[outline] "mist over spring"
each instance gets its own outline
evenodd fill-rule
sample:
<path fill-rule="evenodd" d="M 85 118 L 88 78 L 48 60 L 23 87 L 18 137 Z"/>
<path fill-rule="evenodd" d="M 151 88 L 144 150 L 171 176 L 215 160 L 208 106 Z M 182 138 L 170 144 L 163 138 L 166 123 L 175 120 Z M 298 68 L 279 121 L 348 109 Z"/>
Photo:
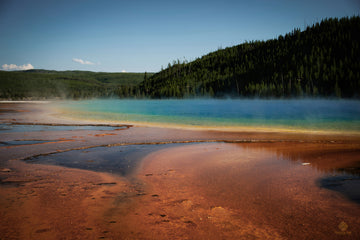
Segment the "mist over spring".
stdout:
<path fill-rule="evenodd" d="M 360 131 L 360 101 L 350 100 L 314 100 L 310 99 L 294 100 L 225 100 L 203 99 L 193 99 L 191 100 L 95 100 L 63 102 L 59 107 L 65 110 L 65 114 L 71 114 L 72 117 L 123 122 L 142 123 L 149 123 L 192 126 L 207 127 L 247 127 L 252 128 L 257 127 L 296 130 L 347 131 L 356 132 Z"/>

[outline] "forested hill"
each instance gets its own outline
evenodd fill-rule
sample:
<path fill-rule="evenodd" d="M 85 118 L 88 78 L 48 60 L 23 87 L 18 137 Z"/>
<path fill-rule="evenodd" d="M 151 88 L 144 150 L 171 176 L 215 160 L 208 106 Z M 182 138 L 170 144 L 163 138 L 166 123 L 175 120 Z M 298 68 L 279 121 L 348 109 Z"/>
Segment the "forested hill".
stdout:
<path fill-rule="evenodd" d="M 61 71 L 35 70 L 12 72 L 0 71 L 0 99 L 46 99 L 53 98 L 70 99 L 108 97 L 131 98 L 141 98 L 145 97 L 158 98 L 215 97 L 317 97 L 342 97 L 347 98 L 360 97 L 360 16 L 348 18 L 336 19 L 327 19 L 310 27 L 303 31 L 296 29 L 290 33 L 273 40 L 248 42 L 216 51 L 190 62 L 175 61 L 165 69 L 155 74 L 149 73 L 101 73 L 81 71 Z"/>
<path fill-rule="evenodd" d="M 303 31 L 296 29 L 290 33 L 272 40 L 249 42 L 213 52 L 189 63 L 178 61 L 168 65 L 166 69 L 146 79 L 140 85 L 140 91 L 153 98 L 208 96 L 220 97 L 224 96 L 243 97 L 290 97 L 307 96 L 360 97 L 360 16 L 348 18 L 336 19 L 327 19 L 308 27 Z"/>
<path fill-rule="evenodd" d="M 144 73 L 109 73 L 99 72 L 77 71 L 60 71 L 38 70 L 29 70 L 27 71 L 18 71 L 12 72 L 0 71 L 0 99 L 14 100 L 39 99 L 50 99 L 54 98 L 67 99 L 100 98 L 119 97 L 123 98 L 132 97 L 140 97 L 138 84 L 144 80 Z M 153 73 L 147 73 L 146 76 L 151 76 Z"/>

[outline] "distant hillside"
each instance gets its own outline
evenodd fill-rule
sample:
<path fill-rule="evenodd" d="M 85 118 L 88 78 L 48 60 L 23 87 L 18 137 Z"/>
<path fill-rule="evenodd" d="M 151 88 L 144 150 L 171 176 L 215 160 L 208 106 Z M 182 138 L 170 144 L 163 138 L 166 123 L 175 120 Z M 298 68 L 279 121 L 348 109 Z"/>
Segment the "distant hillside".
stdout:
<path fill-rule="evenodd" d="M 326 19 L 302 31 L 296 29 L 285 35 L 272 40 L 249 42 L 210 53 L 191 62 L 186 62 L 175 61 L 165 69 L 155 74 L 151 73 L 101 73 L 82 71 L 61 71 L 35 70 L 11 72 L 0 71 L 0 99 L 44 99 L 55 98 L 68 99 L 117 97 L 122 98 L 134 97 L 139 98 L 145 97 L 156 98 L 180 98 L 205 96 L 210 97 L 300 97 L 304 96 L 315 97 L 360 97 L 360 16 L 348 18 L 336 19 Z"/>
<path fill-rule="evenodd" d="M 290 33 L 272 40 L 249 42 L 213 52 L 189 63 L 178 61 L 168 65 L 166 69 L 152 76 L 140 84 L 140 90 L 147 96 L 154 98 L 164 98 L 173 97 L 177 98 L 201 96 L 221 97 L 225 96 L 240 97 L 288 97 L 311 96 L 350 97 L 360 97 L 360 17 L 326 19 L 319 23 L 313 25 L 302 32 L 297 29 Z"/>
<path fill-rule="evenodd" d="M 144 73 L 110 73 L 79 71 L 60 71 L 38 70 L 33 70 L 12 72 L 0 71 L 0 99 L 10 99 L 14 100 L 27 99 L 47 99 L 51 98 L 72 99 L 86 98 L 103 97 L 128 97 L 139 96 L 137 85 L 144 80 Z M 147 76 L 153 75 L 148 73 Z"/>

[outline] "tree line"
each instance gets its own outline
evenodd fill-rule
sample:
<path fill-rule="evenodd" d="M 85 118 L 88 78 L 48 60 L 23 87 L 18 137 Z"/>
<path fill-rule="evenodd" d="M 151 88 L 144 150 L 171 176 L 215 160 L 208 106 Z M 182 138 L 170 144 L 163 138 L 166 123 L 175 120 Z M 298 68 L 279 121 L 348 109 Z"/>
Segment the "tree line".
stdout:
<path fill-rule="evenodd" d="M 152 98 L 180 98 L 204 96 L 215 97 L 222 97 L 226 96 L 235 97 L 300 97 L 305 96 L 312 97 L 317 96 L 343 97 L 347 98 L 360 96 L 360 17 L 355 16 L 350 18 L 330 18 L 309 26 L 303 31 L 295 28 L 290 34 L 266 41 L 253 41 L 213 52 L 191 62 L 185 62 L 175 61 L 165 69 L 144 80 L 139 86 L 141 94 Z"/>
<path fill-rule="evenodd" d="M 253 41 L 215 51 L 190 62 L 177 60 L 157 73 L 99 73 L 83 71 L 65 71 L 33 70 L 13 72 L 0 71 L 0 99 L 46 99 L 50 98 L 73 99 L 96 98 L 169 98 L 216 97 L 250 97 L 273 98 L 306 97 L 321 97 L 360 98 L 360 16 L 340 18 L 330 18 L 309 26 L 303 31 L 296 29 L 284 36 L 280 35 L 278 38 L 265 41 Z"/>
<path fill-rule="evenodd" d="M 116 98 L 141 97 L 139 91 L 138 86 L 144 79 L 144 73 L 109 73 L 81 71 L 60 71 L 38 70 L 33 70 L 8 72 L 4 71 L 0 71 L 0 99 L 13 100 L 25 100 L 54 99 L 77 99 L 100 98 Z M 153 73 L 147 73 L 149 77 Z"/>

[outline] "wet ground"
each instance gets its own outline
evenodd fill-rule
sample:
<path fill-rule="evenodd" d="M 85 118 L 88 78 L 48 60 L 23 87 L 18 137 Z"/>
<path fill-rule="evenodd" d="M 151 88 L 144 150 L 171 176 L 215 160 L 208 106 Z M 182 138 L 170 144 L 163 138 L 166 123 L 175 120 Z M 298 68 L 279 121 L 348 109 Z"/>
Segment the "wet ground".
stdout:
<path fill-rule="evenodd" d="M 44 118 L 40 107 L 31 108 L 28 104 L 7 105 L 5 110 L 0 112 L 0 124 L 23 129 L 19 131 L 0 131 L 0 239 L 360 239 L 360 211 L 359 203 L 360 181 L 360 140 L 358 136 L 324 135 L 291 133 L 192 131 L 181 129 L 152 128 L 132 126 L 102 126 L 86 123 L 57 122 L 57 118 Z M 66 127 L 60 131 L 56 127 Z M 38 113 L 37 117 L 30 113 Z"/>
<path fill-rule="evenodd" d="M 28 163 L 47 164 L 80 169 L 118 174 L 122 176 L 131 176 L 138 167 L 144 157 L 152 153 L 166 148 L 192 145 L 201 143 L 173 143 L 171 144 L 149 144 L 129 145 L 106 147 L 96 147 L 87 149 L 75 150 L 60 153 L 48 154 L 28 158 L 24 161 Z M 347 166 L 335 165 L 330 168 L 318 164 L 325 160 L 307 159 L 296 155 L 289 158 L 286 154 L 278 151 L 284 150 L 279 145 L 274 143 L 269 145 L 267 150 L 278 152 L 277 161 L 290 161 L 314 169 L 325 174 L 316 181 L 320 188 L 324 188 L 341 193 L 350 200 L 360 204 L 360 161 L 354 156 Z M 350 152 L 351 155 L 360 156 L 360 149 L 348 149 L 342 151 Z M 255 147 L 248 144 L 243 144 L 240 146 Z M 29 145 L 37 141 L 29 141 Z M 346 157 L 344 152 L 341 157 Z M 332 147 L 328 147 L 330 151 Z M 19 143 L 26 144 L 20 141 Z"/>
<path fill-rule="evenodd" d="M 97 147 L 81 150 L 76 150 L 59 153 L 49 154 L 39 156 L 26 159 L 27 163 L 45 164 L 56 165 L 66 167 L 75 168 L 93 171 L 112 173 L 126 177 L 132 175 L 134 171 L 138 166 L 144 157 L 152 152 L 160 150 L 169 147 L 169 145 L 174 146 L 179 146 L 184 144 L 142 144 L 140 145 L 130 145 L 107 147 Z"/>
<path fill-rule="evenodd" d="M 0 124 L 0 133 L 22 132 L 44 131 L 70 131 L 85 130 L 92 131 L 97 130 L 95 131 L 116 130 L 122 130 L 128 128 L 128 126 L 118 125 L 120 126 L 113 126 L 91 125 L 64 125 L 58 124 L 60 125 L 33 124 L 15 123 L 17 124 L 11 123 L 7 123 L 9 124 Z"/>
<path fill-rule="evenodd" d="M 151 209 L 158 209 L 155 213 L 141 216 L 150 222 L 146 225 L 165 239 L 177 236 L 191 236 L 195 239 L 343 239 L 344 235 L 349 239 L 356 239 L 360 236 L 358 232 L 360 208 L 358 203 L 345 194 L 344 188 L 348 189 L 353 195 L 359 194 L 360 181 L 356 176 L 348 174 L 345 176 L 353 176 L 336 192 L 317 184 L 335 176 L 343 176 L 344 172 L 336 169 L 336 165 L 331 169 L 318 167 L 329 162 L 333 162 L 335 157 L 329 157 L 323 153 L 339 147 L 330 144 L 318 145 L 293 143 L 237 144 L 228 144 L 214 143 L 178 147 L 159 151 L 149 155 L 144 161 L 142 170 L 139 175 L 151 186 L 149 196 L 156 196 L 156 200 L 150 200 Z M 156 219 L 154 215 L 164 215 L 163 221 L 158 228 L 152 227 L 149 223 Z M 349 165 L 358 164 L 359 149 L 356 154 L 347 160 Z M 313 148 L 317 148 L 312 157 L 307 153 Z M 139 207 L 146 212 L 146 200 Z M 338 228 L 341 223 L 346 223 L 346 230 Z"/>

